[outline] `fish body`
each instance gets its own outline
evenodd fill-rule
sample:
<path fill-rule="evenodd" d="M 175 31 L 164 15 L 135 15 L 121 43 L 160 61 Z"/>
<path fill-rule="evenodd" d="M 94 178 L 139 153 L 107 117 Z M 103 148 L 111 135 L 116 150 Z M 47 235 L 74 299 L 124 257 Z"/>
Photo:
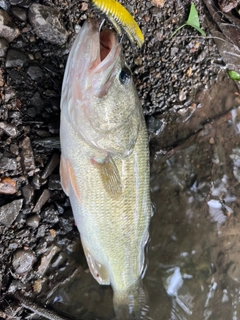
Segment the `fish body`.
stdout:
<path fill-rule="evenodd" d="M 133 83 L 132 76 L 123 59 L 120 45 L 115 34 L 107 29 L 99 34 L 98 25 L 95 21 L 86 21 L 75 41 L 71 50 L 66 67 L 62 89 L 60 138 L 62 151 L 60 169 L 62 186 L 65 192 L 69 196 L 75 220 L 80 233 L 85 254 L 91 273 L 100 284 L 111 284 L 114 292 L 115 310 L 121 305 L 138 304 L 129 300 L 139 299 L 139 284 L 144 268 L 144 248 L 148 238 L 148 230 L 151 212 L 149 190 L 149 163 L 148 140 L 145 123 L 141 110 L 141 106 Z"/>

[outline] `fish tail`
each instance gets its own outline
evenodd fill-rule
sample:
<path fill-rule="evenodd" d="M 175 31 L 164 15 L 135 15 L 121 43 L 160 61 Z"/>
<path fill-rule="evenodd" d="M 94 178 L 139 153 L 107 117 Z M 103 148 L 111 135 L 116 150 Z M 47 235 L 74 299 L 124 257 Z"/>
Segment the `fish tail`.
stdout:
<path fill-rule="evenodd" d="M 146 317 L 148 313 L 149 308 L 148 297 L 146 291 L 143 286 L 139 286 L 123 292 L 121 290 L 120 292 L 116 291 L 114 292 L 114 296 L 113 300 L 116 317 L 117 320 L 137 320 L 146 319 Z"/>

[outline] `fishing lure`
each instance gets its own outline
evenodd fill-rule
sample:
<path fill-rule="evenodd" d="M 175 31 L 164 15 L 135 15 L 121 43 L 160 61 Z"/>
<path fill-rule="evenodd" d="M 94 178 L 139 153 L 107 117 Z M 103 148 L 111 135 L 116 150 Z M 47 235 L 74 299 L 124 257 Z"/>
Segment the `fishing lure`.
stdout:
<path fill-rule="evenodd" d="M 115 0 L 92 0 L 93 4 L 102 12 L 105 13 L 113 25 L 119 35 L 123 34 L 121 33 L 121 27 L 124 29 L 131 42 L 137 41 L 136 42 L 139 47 L 143 46 L 144 41 L 144 37 L 141 30 L 138 25 L 137 23 L 132 16 L 120 3 Z"/>

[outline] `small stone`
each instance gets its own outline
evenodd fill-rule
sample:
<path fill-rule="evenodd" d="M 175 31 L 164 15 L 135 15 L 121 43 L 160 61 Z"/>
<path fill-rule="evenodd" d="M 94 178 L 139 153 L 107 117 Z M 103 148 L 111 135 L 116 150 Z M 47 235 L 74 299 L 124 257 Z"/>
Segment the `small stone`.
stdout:
<path fill-rule="evenodd" d="M 20 143 L 19 145 L 21 149 L 21 153 L 20 151 L 21 156 L 21 160 L 22 166 L 24 171 L 28 173 L 28 175 L 33 175 L 36 167 L 35 166 L 34 156 L 31 144 L 31 142 L 28 136 L 26 136 Z"/>
<path fill-rule="evenodd" d="M 134 60 L 134 64 L 138 66 L 141 66 L 143 62 L 142 63 L 142 59 L 139 55 L 139 57 L 136 57 Z"/>
<path fill-rule="evenodd" d="M 8 44 L 7 40 L 3 38 L 0 38 L 0 57 L 4 57 L 5 56 L 9 45 Z"/>
<path fill-rule="evenodd" d="M 33 285 L 33 289 L 34 293 L 40 293 L 42 289 L 44 281 L 45 283 L 46 281 L 46 279 L 39 279 L 35 281 Z"/>
<path fill-rule="evenodd" d="M 26 9 L 15 6 L 12 6 L 11 9 L 12 14 L 21 21 L 23 22 L 27 20 L 27 13 Z"/>
<path fill-rule="evenodd" d="M 35 257 L 34 253 L 30 250 L 18 250 L 14 253 L 13 258 L 12 266 L 15 271 L 15 272 L 19 274 L 23 274 L 31 270 L 32 267 L 35 261 Z"/>
<path fill-rule="evenodd" d="M 8 11 L 10 8 L 10 4 L 8 0 L 0 0 L 0 9 L 1 7 L 4 11 Z"/>
<path fill-rule="evenodd" d="M 38 114 L 40 114 L 44 106 L 44 104 L 40 95 L 37 91 L 32 97 L 31 96 L 30 103 L 31 105 L 36 108 Z"/>
<path fill-rule="evenodd" d="M 0 223 L 8 227 L 14 222 L 20 211 L 22 206 L 23 200 L 24 199 L 18 199 L 20 200 L 15 200 L 10 203 L 7 204 L 0 207 Z"/>
<path fill-rule="evenodd" d="M 60 175 L 58 174 L 54 174 L 50 175 L 49 179 L 48 186 L 50 190 L 62 190 L 61 182 L 60 179 Z"/>
<path fill-rule="evenodd" d="M 46 272 L 50 265 L 52 259 L 55 255 L 57 253 L 60 251 L 60 248 L 55 245 L 52 245 L 48 250 L 41 258 L 41 262 L 38 268 L 37 272 L 40 278 L 41 277 L 46 273 Z"/>
<path fill-rule="evenodd" d="M 49 222 L 47 223 L 55 224 L 59 221 L 58 212 L 58 211 L 53 208 L 49 207 L 51 208 L 48 208 L 45 212 L 44 210 L 43 217 L 44 222 Z"/>
<path fill-rule="evenodd" d="M 39 215 L 37 214 L 33 214 L 33 215 L 29 217 L 26 221 L 26 224 L 31 227 L 33 228 L 37 228 L 39 225 L 41 219 Z"/>
<path fill-rule="evenodd" d="M 15 159 L 7 157 L 2 157 L 0 160 L 0 173 L 1 173 L 12 170 L 13 171 L 17 169 L 17 163 Z"/>
<path fill-rule="evenodd" d="M 13 137 L 17 136 L 19 132 L 18 131 L 16 125 L 11 124 L 6 122 L 0 122 L 0 129 L 2 129 L 8 136 Z"/>
<path fill-rule="evenodd" d="M 13 6 L 18 6 L 28 8 L 31 4 L 31 0 L 10 0 L 10 4 Z"/>
<path fill-rule="evenodd" d="M 32 212 L 39 212 L 44 205 L 50 198 L 51 194 L 49 190 L 47 189 L 45 189 L 42 193 L 37 202 Z"/>
<path fill-rule="evenodd" d="M 37 115 L 37 111 L 35 107 L 29 107 L 27 110 L 26 114 L 30 117 L 33 118 Z"/>
<path fill-rule="evenodd" d="M 212 136 L 209 140 L 209 144 L 213 145 L 215 142 L 214 138 Z"/>
<path fill-rule="evenodd" d="M 62 45 L 66 42 L 68 37 L 68 33 L 65 28 L 61 23 L 58 18 L 58 11 L 54 8 L 39 4 L 34 3 L 30 6 L 29 11 L 29 19 L 32 26 L 34 30 L 38 37 L 42 39 L 58 45 Z"/>
<path fill-rule="evenodd" d="M 0 194 L 15 194 L 17 192 L 16 185 L 16 181 L 12 180 L 10 177 L 4 177 L 0 179 Z"/>
<path fill-rule="evenodd" d="M 31 183 L 34 189 L 35 190 L 39 190 L 41 186 L 40 176 L 36 174 L 35 176 L 34 174 L 34 176 Z"/>
<path fill-rule="evenodd" d="M 181 101 L 181 102 L 185 100 L 186 100 L 187 96 L 186 97 L 186 92 L 183 88 L 181 91 L 180 89 L 179 96 L 179 101 Z"/>
<path fill-rule="evenodd" d="M 22 193 L 24 198 L 25 204 L 30 204 L 32 202 L 34 195 L 34 189 L 32 185 L 30 184 L 26 185 L 22 188 Z"/>
<path fill-rule="evenodd" d="M 43 179 L 47 179 L 58 165 L 59 165 L 60 158 L 59 154 L 55 153 L 54 153 L 51 158 L 50 160 L 45 167 L 41 175 L 42 180 Z"/>
<path fill-rule="evenodd" d="M 7 53 L 6 60 L 5 64 L 6 68 L 21 67 L 22 67 L 26 64 L 27 60 L 27 56 L 21 51 L 14 49 L 9 49 Z"/>
<path fill-rule="evenodd" d="M 147 116 L 146 119 L 147 128 L 149 132 L 155 134 L 155 135 L 159 135 L 162 130 L 163 130 L 165 126 L 163 122 L 157 119 L 152 116 Z"/>
<path fill-rule="evenodd" d="M 41 224 L 37 230 L 36 238 L 42 238 L 46 235 L 45 234 L 47 227 L 46 225 L 42 224 L 42 226 Z"/>
<path fill-rule="evenodd" d="M 55 238 L 57 234 L 55 230 L 54 229 L 50 229 L 49 231 L 51 236 L 54 238 Z"/>
<path fill-rule="evenodd" d="M 11 18 L 4 10 L 0 9 L 0 37 L 5 38 L 8 42 L 12 42 L 14 39 L 20 35 L 20 31 L 19 30 L 14 23 L 13 23 Z"/>
<path fill-rule="evenodd" d="M 31 79 L 35 81 L 41 79 L 43 76 L 43 72 L 41 68 L 37 65 L 33 65 L 31 66 L 27 69 L 27 73 Z"/>
<path fill-rule="evenodd" d="M 17 144 L 11 144 L 10 147 L 10 152 L 14 154 L 15 155 L 19 155 L 19 149 Z"/>

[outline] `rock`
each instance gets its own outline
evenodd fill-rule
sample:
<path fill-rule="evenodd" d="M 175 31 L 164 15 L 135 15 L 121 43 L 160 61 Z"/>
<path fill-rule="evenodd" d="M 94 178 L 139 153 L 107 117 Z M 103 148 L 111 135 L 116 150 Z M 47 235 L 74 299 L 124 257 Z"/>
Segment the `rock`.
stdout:
<path fill-rule="evenodd" d="M 0 223 L 8 227 L 14 222 L 20 211 L 23 203 L 23 199 L 18 199 L 20 200 L 15 200 L 10 203 L 7 204 L 0 207 Z"/>
<path fill-rule="evenodd" d="M 15 272 L 19 274 L 23 274 L 31 270 L 32 267 L 35 261 L 35 257 L 34 253 L 30 250 L 18 250 L 14 253 L 13 258 L 12 265 Z"/>
<path fill-rule="evenodd" d="M 40 95 L 37 91 L 32 97 L 31 96 L 30 103 L 31 105 L 36 108 L 38 114 L 40 114 L 44 106 L 44 104 Z"/>
<path fill-rule="evenodd" d="M 48 186 L 50 190 L 62 190 L 62 188 L 60 179 L 60 175 L 58 174 L 52 174 L 54 175 L 50 175 L 49 179 Z"/>
<path fill-rule="evenodd" d="M 33 228 L 37 228 L 39 225 L 41 219 L 39 215 L 38 214 L 34 214 L 28 218 L 26 222 L 28 226 L 32 227 Z"/>
<path fill-rule="evenodd" d="M 41 258 L 41 262 L 38 268 L 37 272 L 39 277 L 41 277 L 45 274 L 47 270 L 50 265 L 52 259 L 55 255 L 57 253 L 60 251 L 60 248 L 55 245 L 52 245 L 48 250 Z"/>
<path fill-rule="evenodd" d="M 6 171 L 12 170 L 13 171 L 17 169 L 17 163 L 15 159 L 7 157 L 2 157 L 0 160 L 0 173 L 2 173 Z"/>
<path fill-rule="evenodd" d="M 26 136 L 20 143 L 19 145 L 21 149 L 20 156 L 21 154 L 21 160 L 22 166 L 24 171 L 28 173 L 29 176 L 33 175 L 36 167 L 35 166 L 34 156 L 31 144 L 31 142 L 28 136 Z"/>
<path fill-rule="evenodd" d="M 35 80 L 40 80 L 43 76 L 43 72 L 41 68 L 37 65 L 33 65 L 31 66 L 27 69 L 27 73 L 32 80 L 37 81 Z"/>
<path fill-rule="evenodd" d="M 0 37 L 5 38 L 8 42 L 12 42 L 14 39 L 20 35 L 20 31 L 19 30 L 12 21 L 12 20 L 8 14 L 4 10 L 0 9 Z"/>
<path fill-rule="evenodd" d="M 27 13 L 26 9 L 15 6 L 12 6 L 11 9 L 12 14 L 21 21 L 23 22 L 27 20 Z"/>
<path fill-rule="evenodd" d="M 1 7 L 4 11 L 8 11 L 10 8 L 10 4 L 8 0 L 0 0 L 0 9 Z"/>
<path fill-rule="evenodd" d="M 45 147 L 43 148 L 55 149 L 59 149 L 60 151 L 60 141 L 59 136 L 50 136 L 52 137 L 48 137 L 41 139 L 36 140 L 33 142 L 37 145 Z"/>
<path fill-rule="evenodd" d="M 48 223 L 55 224 L 59 221 L 58 212 L 58 211 L 53 208 L 49 207 L 51 208 L 48 208 L 48 209 L 44 211 L 43 216 L 43 221 Z"/>
<path fill-rule="evenodd" d="M 42 193 L 37 202 L 32 212 L 39 212 L 43 206 L 50 198 L 51 194 L 49 190 L 47 189 L 45 189 Z"/>
<path fill-rule="evenodd" d="M 0 58 L 5 56 L 8 48 L 8 43 L 6 39 L 2 38 L 0 38 Z"/>
<path fill-rule="evenodd" d="M 39 4 L 32 4 L 29 9 L 29 19 L 34 31 L 38 36 L 38 37 L 42 39 L 58 45 L 62 45 L 66 42 L 68 37 L 68 33 L 65 28 L 60 22 L 58 18 L 58 11 L 54 8 L 46 6 Z"/>
<path fill-rule="evenodd" d="M 16 183 L 17 182 L 13 180 L 9 177 L 4 177 L 0 179 L 0 194 L 13 194 L 17 192 Z"/>
<path fill-rule="evenodd" d="M 39 190 L 41 186 L 40 176 L 36 174 L 35 176 L 34 174 L 34 176 L 31 183 L 34 189 L 35 190 Z"/>
<path fill-rule="evenodd" d="M 26 64 L 27 60 L 27 58 L 24 52 L 14 49 L 9 49 L 7 53 L 5 65 L 8 68 L 18 67 L 22 67 Z"/>
<path fill-rule="evenodd" d="M 31 0 L 10 0 L 10 4 L 13 6 L 18 6 L 28 8 L 31 4 Z"/>
<path fill-rule="evenodd" d="M 155 135 L 159 135 L 163 130 L 165 126 L 164 122 L 161 121 L 157 119 L 152 116 L 147 116 L 146 119 L 147 128 L 149 132 L 155 134 Z"/>
<path fill-rule="evenodd" d="M 29 107 L 27 110 L 26 114 L 30 117 L 33 118 L 37 115 L 37 111 L 35 107 Z"/>
<path fill-rule="evenodd" d="M 26 185 L 22 188 L 22 193 L 24 198 L 25 204 L 30 204 L 32 202 L 34 194 L 34 189 L 32 185 L 30 184 Z"/>
<path fill-rule="evenodd" d="M 0 129 L 2 129 L 8 136 L 13 137 L 14 137 L 19 133 L 17 129 L 16 125 L 11 124 L 6 122 L 0 122 Z"/>
<path fill-rule="evenodd" d="M 59 165 L 60 158 L 59 154 L 55 153 L 54 153 L 51 158 L 50 160 L 45 167 L 41 175 L 42 180 L 43 179 L 47 179 L 58 165 Z"/>
<path fill-rule="evenodd" d="M 14 155 L 18 155 L 19 153 L 19 149 L 17 144 L 14 143 L 10 145 L 10 152 L 14 154 Z"/>

